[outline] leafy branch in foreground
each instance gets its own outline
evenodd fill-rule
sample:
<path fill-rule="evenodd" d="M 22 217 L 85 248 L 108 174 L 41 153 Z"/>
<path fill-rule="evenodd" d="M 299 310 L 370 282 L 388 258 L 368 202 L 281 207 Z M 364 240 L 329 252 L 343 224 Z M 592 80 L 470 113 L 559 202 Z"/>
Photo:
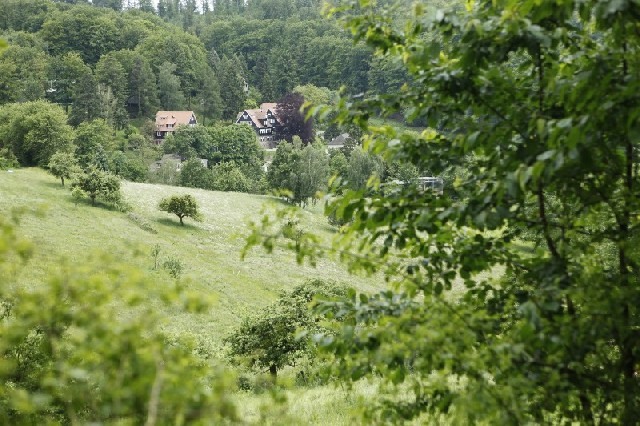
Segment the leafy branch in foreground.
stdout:
<path fill-rule="evenodd" d="M 197 424 L 231 422 L 238 418 L 228 393 L 234 386 L 228 376 L 195 356 L 192 343 L 184 339 L 170 339 L 162 330 L 163 321 L 157 308 L 143 308 L 140 301 L 152 297 L 180 309 L 192 309 L 198 313 L 207 308 L 200 295 L 196 299 L 175 286 L 159 286 L 141 271 L 118 262 L 108 255 L 88 258 L 80 267 L 62 261 L 56 271 L 49 274 L 44 281 L 30 288 L 15 285 L 14 279 L 19 276 L 20 266 L 29 261 L 33 247 L 18 236 L 13 225 L 0 219 L 0 280 L 4 285 L 0 289 L 1 311 L 0 334 L 0 422 L 4 424 L 19 424 L 132 422 L 138 424 L 173 424 L 183 422 Z"/>
<path fill-rule="evenodd" d="M 365 191 L 350 191 L 338 182 L 326 208 L 347 224 L 332 244 L 334 252 L 353 252 L 344 258 L 368 270 L 384 272 L 396 288 L 395 292 L 321 305 L 325 312 L 340 312 L 347 318 L 339 334 L 319 341 L 333 361 L 333 373 L 350 381 L 380 373 L 388 385 L 364 415 L 382 423 L 446 414 L 451 422 L 508 424 L 537 423 L 633 424 L 640 415 L 640 383 L 638 379 L 640 336 L 639 236 L 640 186 L 638 172 L 640 77 L 637 72 L 640 39 L 635 20 L 640 8 L 633 2 L 469 1 L 464 9 L 435 11 L 417 5 L 402 32 L 370 2 L 354 0 L 332 10 L 356 37 L 383 56 L 400 58 L 411 81 L 396 93 L 358 98 L 342 97 L 336 119 L 342 125 L 359 125 L 365 132 L 365 147 L 391 164 L 395 161 L 443 176 L 456 176 L 446 185 L 443 196 L 409 187 L 384 193 L 371 178 Z M 409 121 L 420 120 L 432 126 L 417 135 L 385 125 L 371 126 L 367 119 L 377 113 L 385 117 L 401 114 Z M 267 220 L 247 241 L 273 250 L 277 239 Z M 310 244 L 289 244 L 301 261 L 330 252 L 316 249 Z M 327 114 L 322 107 L 308 113 Z"/>

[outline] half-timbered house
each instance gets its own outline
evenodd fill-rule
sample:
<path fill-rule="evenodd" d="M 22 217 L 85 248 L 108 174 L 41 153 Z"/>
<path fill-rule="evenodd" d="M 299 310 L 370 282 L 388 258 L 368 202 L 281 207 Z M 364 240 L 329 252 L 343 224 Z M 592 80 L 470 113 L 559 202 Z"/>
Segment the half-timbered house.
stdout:
<path fill-rule="evenodd" d="M 258 137 L 258 139 L 263 146 L 269 148 L 277 139 L 277 134 L 281 124 L 278 118 L 277 111 L 277 103 L 262 103 L 258 109 L 249 109 L 241 111 L 237 116 L 236 123 L 242 123 L 251 125 Z"/>

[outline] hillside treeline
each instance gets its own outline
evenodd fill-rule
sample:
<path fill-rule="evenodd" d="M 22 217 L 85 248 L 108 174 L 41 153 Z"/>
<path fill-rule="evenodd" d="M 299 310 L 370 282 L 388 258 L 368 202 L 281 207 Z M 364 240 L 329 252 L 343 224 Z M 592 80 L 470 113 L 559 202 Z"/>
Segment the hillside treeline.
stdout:
<path fill-rule="evenodd" d="M 152 117 L 157 110 L 194 110 L 201 120 L 231 119 L 243 108 L 278 99 L 298 85 L 310 84 L 335 90 L 343 86 L 352 94 L 370 90 L 381 91 L 401 85 L 404 78 L 396 65 L 373 59 L 370 49 L 353 41 L 337 22 L 323 18 L 320 13 L 321 5 L 315 1 L 260 0 L 247 2 L 216 2 L 216 8 L 193 1 L 160 1 L 156 9 L 147 1 L 56 2 L 49 0 L 3 0 L 0 21 L 0 38 L 7 40 L 10 46 L 0 54 L 0 105 L 44 99 L 65 106 L 72 126 L 101 117 L 115 128 L 124 128 L 130 118 Z"/>

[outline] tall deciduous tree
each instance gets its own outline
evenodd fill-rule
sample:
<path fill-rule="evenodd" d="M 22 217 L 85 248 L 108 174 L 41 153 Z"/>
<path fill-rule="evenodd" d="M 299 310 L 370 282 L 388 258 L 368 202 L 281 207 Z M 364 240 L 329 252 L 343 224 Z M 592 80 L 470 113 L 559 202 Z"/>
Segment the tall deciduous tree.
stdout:
<path fill-rule="evenodd" d="M 102 117 L 111 125 L 119 129 L 123 128 L 126 124 L 128 116 L 125 107 L 128 94 L 127 76 L 123 66 L 113 54 L 107 54 L 102 57 L 97 64 L 95 72 L 96 78 L 99 85 L 99 94 L 101 95 Z"/>
<path fill-rule="evenodd" d="M 87 169 L 93 166 L 97 166 L 100 161 L 99 156 L 114 149 L 113 138 L 113 128 L 108 125 L 105 120 L 99 119 L 80 124 L 76 129 L 74 141 L 75 147 L 75 154 L 78 159 L 80 166 Z"/>
<path fill-rule="evenodd" d="M 303 205 L 307 203 L 309 199 L 313 199 L 317 192 L 326 189 L 327 180 L 330 174 L 329 157 L 323 144 L 315 144 L 304 146 L 298 137 L 294 137 L 294 143 L 281 142 L 278 146 L 273 160 L 268 170 L 267 177 L 270 187 L 275 190 L 285 190 L 291 193 L 289 198 L 291 202 Z"/>
<path fill-rule="evenodd" d="M 212 141 L 212 150 L 210 160 L 213 163 L 223 163 L 232 162 L 241 167 L 246 176 L 257 181 L 262 173 L 262 168 L 264 161 L 264 151 L 258 142 L 255 133 L 251 127 L 241 124 L 235 124 L 227 126 L 218 126 L 207 128 Z"/>
<path fill-rule="evenodd" d="M 67 123 L 67 117 L 63 109 L 59 106 L 51 104 L 45 101 L 36 101 L 14 104 L 7 104 L 0 108 L 0 148 L 10 148 L 22 166 L 47 165 L 51 156 L 58 151 L 70 151 L 73 134 L 73 130 Z"/>
<path fill-rule="evenodd" d="M 31 101 L 44 98 L 47 85 L 47 72 L 49 65 L 49 57 L 40 49 L 33 47 L 10 46 L 0 54 L 0 70 L 4 70 L 0 75 L 0 87 L 4 87 L 6 90 L 0 90 L 0 103 Z"/>
<path fill-rule="evenodd" d="M 281 122 L 282 128 L 278 130 L 278 136 L 290 142 L 292 141 L 293 136 L 299 136 L 305 144 L 311 143 L 314 139 L 313 128 L 313 118 L 306 119 L 302 111 L 304 103 L 304 97 L 298 93 L 290 93 L 281 98 L 277 103 L 277 118 Z"/>
<path fill-rule="evenodd" d="M 186 103 L 184 94 L 181 88 L 180 79 L 175 75 L 176 67 L 173 63 L 165 62 L 160 66 L 158 74 L 158 90 L 160 102 L 160 106 L 165 110 L 173 111 L 178 110 L 184 110 Z"/>

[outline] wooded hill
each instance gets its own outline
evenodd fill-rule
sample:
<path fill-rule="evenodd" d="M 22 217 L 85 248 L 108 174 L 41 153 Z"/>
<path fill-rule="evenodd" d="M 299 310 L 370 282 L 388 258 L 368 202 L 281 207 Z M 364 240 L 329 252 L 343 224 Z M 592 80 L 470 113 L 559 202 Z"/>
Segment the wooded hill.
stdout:
<path fill-rule="evenodd" d="M 9 47 L 0 56 L 0 104 L 43 99 L 64 105 L 69 111 L 71 125 L 101 117 L 116 128 L 123 128 L 130 118 L 153 116 L 157 110 L 194 110 L 201 121 L 215 119 L 233 119 L 239 110 L 268 101 L 275 101 L 298 85 L 310 84 L 335 90 L 343 86 L 350 92 L 381 91 L 398 87 L 405 81 L 399 67 L 386 61 L 374 60 L 370 49 L 355 43 L 338 22 L 321 17 L 321 2 L 268 0 L 245 2 L 216 2 L 213 10 L 206 2 L 161 0 L 155 11 L 150 1 L 128 2 L 119 1 L 59 2 L 48 0 L 3 0 L 0 21 L 0 37 L 8 41 Z M 250 89 L 245 92 L 245 81 Z"/>

